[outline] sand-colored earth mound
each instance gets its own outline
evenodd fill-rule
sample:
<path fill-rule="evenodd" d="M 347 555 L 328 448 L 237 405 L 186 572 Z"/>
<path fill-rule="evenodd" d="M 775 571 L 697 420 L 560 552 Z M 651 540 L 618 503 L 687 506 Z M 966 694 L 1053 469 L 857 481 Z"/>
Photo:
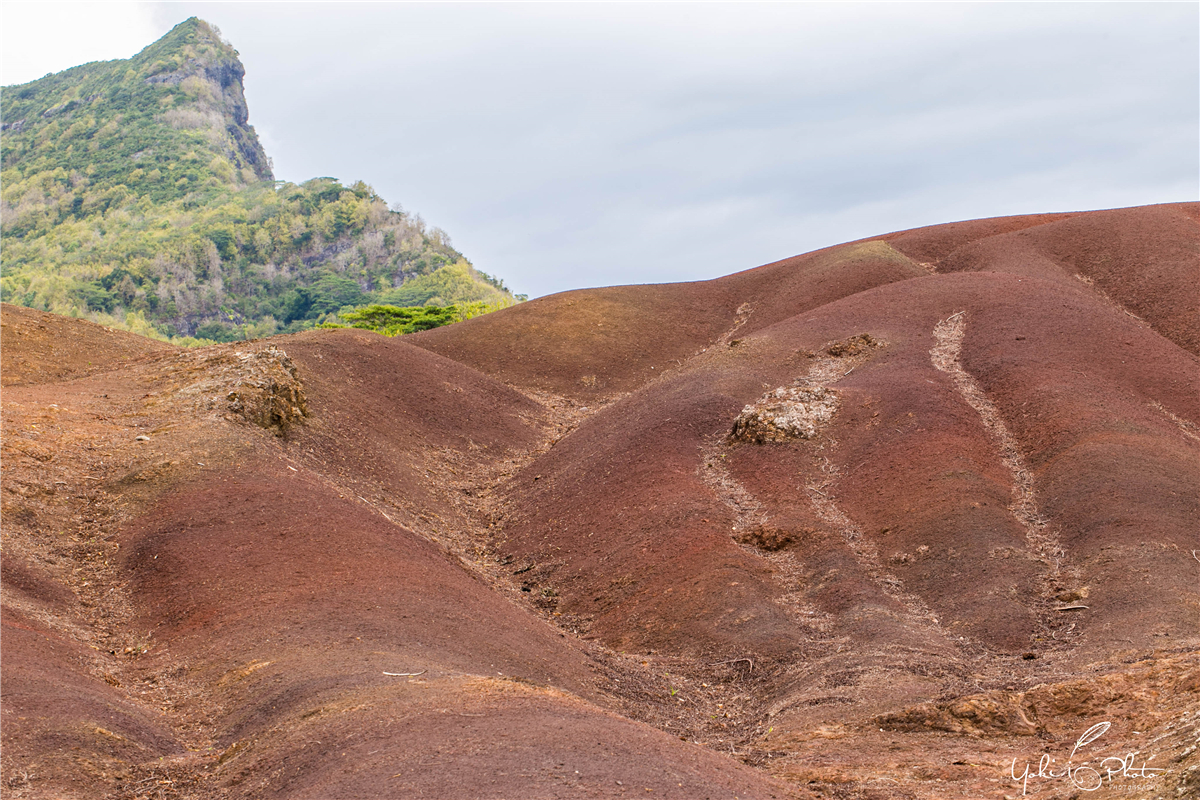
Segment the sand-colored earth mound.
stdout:
<path fill-rule="evenodd" d="M 705 282 L 574 291 L 397 340 L 341 329 L 185 351 L 35 311 L 3 306 L 2 762 L 3 796 L 41 798 L 412 798 L 739 797 L 743 798 L 1200 797 L 1200 427 L 1200 205 L 1177 205 L 953 223 L 850 243 Z"/>

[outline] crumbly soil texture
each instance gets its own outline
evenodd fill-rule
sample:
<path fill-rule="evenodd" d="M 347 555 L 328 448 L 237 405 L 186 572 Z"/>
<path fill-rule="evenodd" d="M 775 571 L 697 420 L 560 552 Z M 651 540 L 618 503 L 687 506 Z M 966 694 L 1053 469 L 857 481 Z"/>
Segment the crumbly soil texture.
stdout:
<path fill-rule="evenodd" d="M 3 401 L 0 497 L 0 795 L 15 798 L 913 798 L 1183 798 L 1200 794 L 1200 205 L 1171 205 L 971 221 L 882 235 L 698 283 L 603 288 L 558 294 L 437 330 L 391 339 L 356 330 L 323 331 L 189 350 L 7 304 L 0 313 Z"/>

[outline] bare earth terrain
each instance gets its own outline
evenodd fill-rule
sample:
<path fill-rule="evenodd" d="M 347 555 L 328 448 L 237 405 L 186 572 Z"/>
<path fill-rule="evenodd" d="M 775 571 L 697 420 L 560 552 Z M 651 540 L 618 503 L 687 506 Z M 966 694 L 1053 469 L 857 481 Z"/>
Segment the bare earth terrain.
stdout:
<path fill-rule="evenodd" d="M 842 245 L 706 282 L 572 291 L 402 339 L 340 329 L 186 351 L 75 320 L 4 305 L 0 333 L 3 385 L 1 794 L 15 798 L 1187 798 L 1200 792 L 1200 204 L 958 222 Z"/>

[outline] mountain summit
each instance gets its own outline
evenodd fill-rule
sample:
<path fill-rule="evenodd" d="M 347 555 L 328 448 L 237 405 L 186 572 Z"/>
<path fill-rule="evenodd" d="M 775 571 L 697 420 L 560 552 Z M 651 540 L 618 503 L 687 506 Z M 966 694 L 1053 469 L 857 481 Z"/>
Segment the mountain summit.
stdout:
<path fill-rule="evenodd" d="M 232 46 L 207 22 L 191 17 L 131 59 L 89 63 L 19 86 L 7 87 L 0 98 L 3 232 L 2 289 L 6 301 L 156 335 L 182 335 L 227 340 L 310 327 L 336 311 L 373 302 L 441 306 L 460 302 L 511 303 L 514 299 L 501 282 L 475 270 L 442 231 L 387 203 L 365 182 L 346 186 L 332 178 L 317 178 L 298 184 L 274 181 L 270 161 L 250 123 L 243 87 L 244 68 Z"/>
<path fill-rule="evenodd" d="M 211 25 L 193 16 L 131 59 L 85 64 L 6 91 L 3 105 L 4 165 L 26 175 L 61 169 L 86 175 L 92 191 L 124 186 L 126 192 L 161 202 L 182 197 L 210 180 L 233 186 L 273 179 L 269 161 L 249 121 L 242 80 L 245 70 L 236 52 Z"/>

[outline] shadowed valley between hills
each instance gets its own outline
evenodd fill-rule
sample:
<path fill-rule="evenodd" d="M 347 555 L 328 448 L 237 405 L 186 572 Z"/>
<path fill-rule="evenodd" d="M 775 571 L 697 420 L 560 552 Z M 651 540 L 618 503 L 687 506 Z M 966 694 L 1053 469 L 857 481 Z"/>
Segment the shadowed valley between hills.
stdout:
<path fill-rule="evenodd" d="M 854 798 L 1183 797 L 1200 789 L 1200 204 L 964 221 L 852 242 L 706 282 L 565 292 L 428 332 L 392 338 L 356 330 L 317 331 L 187 350 L 28 309 L 3 306 L 3 784 L 6 796 L 39 798 L 628 797 Z M 1042 754 L 1054 759 L 1054 776 L 1037 772 Z"/>

